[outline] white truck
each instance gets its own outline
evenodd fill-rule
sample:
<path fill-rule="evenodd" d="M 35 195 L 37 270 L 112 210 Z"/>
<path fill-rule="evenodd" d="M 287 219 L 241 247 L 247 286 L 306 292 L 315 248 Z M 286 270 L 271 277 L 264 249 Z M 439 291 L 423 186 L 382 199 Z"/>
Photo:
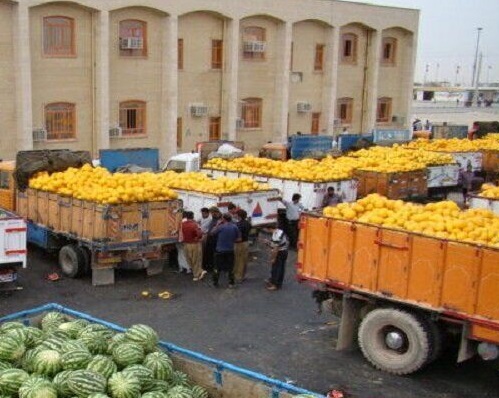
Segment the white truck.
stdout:
<path fill-rule="evenodd" d="M 458 185 L 459 177 L 459 164 L 447 164 L 443 165 L 427 166 L 428 174 L 427 182 L 428 188 L 435 188 L 454 187 Z"/>
<path fill-rule="evenodd" d="M 26 241 L 27 227 L 24 219 L 13 213 L 0 208 L 0 292 L 15 290 L 19 288 L 16 283 L 17 279 L 17 268 L 26 268 L 27 264 L 27 254 Z"/>
<path fill-rule="evenodd" d="M 489 210 L 498 215 L 499 215 L 499 199 L 489 198 L 483 197 L 476 194 L 471 194 L 469 197 L 470 208 L 479 208 Z"/>
<path fill-rule="evenodd" d="M 200 210 L 204 207 L 209 208 L 213 206 L 218 207 L 222 212 L 227 212 L 227 206 L 231 203 L 246 211 L 249 219 L 253 227 L 262 227 L 276 222 L 279 199 L 279 192 L 276 190 L 264 190 L 240 193 L 220 194 L 214 194 L 203 192 L 183 190 L 175 189 L 183 203 L 183 208 L 194 212 L 196 219 L 200 214 Z"/>

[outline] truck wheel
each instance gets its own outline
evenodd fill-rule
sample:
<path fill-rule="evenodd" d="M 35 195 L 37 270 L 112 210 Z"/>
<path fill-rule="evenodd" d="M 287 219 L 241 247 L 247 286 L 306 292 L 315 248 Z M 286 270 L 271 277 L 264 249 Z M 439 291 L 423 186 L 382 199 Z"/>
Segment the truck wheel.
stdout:
<path fill-rule="evenodd" d="M 425 324 L 426 329 L 429 337 L 430 347 L 430 353 L 427 362 L 429 364 L 438 359 L 443 349 L 444 344 L 443 339 L 442 331 L 440 327 L 436 322 L 432 320 L 427 317 L 423 317 L 422 320 Z"/>
<path fill-rule="evenodd" d="M 89 274 L 91 270 L 91 261 L 92 255 L 90 251 L 87 247 L 82 246 L 78 246 L 77 249 L 79 249 L 83 255 L 84 261 L 83 272 L 82 270 L 81 276 L 83 276 Z"/>
<path fill-rule="evenodd" d="M 83 252 L 81 248 L 76 245 L 73 244 L 62 247 L 59 252 L 59 264 L 61 268 L 61 271 L 64 276 L 72 278 L 76 278 L 80 276 L 85 270 L 85 257 Z"/>
<path fill-rule="evenodd" d="M 431 352 L 431 343 L 428 330 L 424 322 L 414 315 L 405 311 L 396 309 L 375 309 L 366 315 L 359 328 L 358 335 L 359 344 L 365 358 L 378 369 L 394 374 L 401 375 L 409 374 L 418 370 L 427 363 Z"/>

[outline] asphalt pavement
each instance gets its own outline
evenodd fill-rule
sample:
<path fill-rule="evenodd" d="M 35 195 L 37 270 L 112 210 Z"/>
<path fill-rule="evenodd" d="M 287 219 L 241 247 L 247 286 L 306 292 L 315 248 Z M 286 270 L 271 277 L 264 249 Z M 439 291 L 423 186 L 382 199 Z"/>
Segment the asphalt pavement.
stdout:
<path fill-rule="evenodd" d="M 226 289 L 226 280 L 219 289 L 212 288 L 206 280 L 194 283 L 189 275 L 175 273 L 173 269 L 168 269 L 161 275 L 148 278 L 143 271 L 120 271 L 113 286 L 93 287 L 89 277 L 74 280 L 63 278 L 55 283 L 45 280 L 46 275 L 57 270 L 57 258 L 35 248 L 30 248 L 28 269 L 21 271 L 20 281 L 25 288 L 9 297 L 0 297 L 0 316 L 51 302 L 55 302 L 125 326 L 140 323 L 148 324 L 158 331 L 162 339 L 178 345 L 300 386 L 321 393 L 334 389 L 343 390 L 345 397 L 416 398 L 499 397 L 499 372 L 491 364 L 475 359 L 462 364 L 455 364 L 455 350 L 449 349 L 443 357 L 421 372 L 408 377 L 397 377 L 376 370 L 366 363 L 358 349 L 350 352 L 338 352 L 333 350 L 339 321 L 330 314 L 318 315 L 311 294 L 311 287 L 294 281 L 294 268 L 295 254 L 291 253 L 288 261 L 285 285 L 281 291 L 272 292 L 265 290 L 263 280 L 268 276 L 269 268 L 265 252 L 253 252 L 247 280 L 236 289 Z M 170 301 L 157 298 L 157 293 L 166 290 L 175 295 Z M 155 294 L 154 298 L 143 299 L 140 292 L 147 290 Z"/>

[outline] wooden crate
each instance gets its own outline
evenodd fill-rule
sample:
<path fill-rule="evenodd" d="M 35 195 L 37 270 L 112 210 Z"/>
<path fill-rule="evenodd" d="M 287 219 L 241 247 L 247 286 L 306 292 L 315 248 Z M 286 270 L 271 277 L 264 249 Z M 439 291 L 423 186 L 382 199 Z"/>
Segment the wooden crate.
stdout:
<path fill-rule="evenodd" d="M 28 214 L 27 218 L 32 221 L 34 222 L 38 222 L 38 206 L 37 195 L 37 191 L 33 189 L 27 189 L 28 203 L 28 208 L 27 212 Z"/>
<path fill-rule="evenodd" d="M 499 150 L 484 150 L 483 152 L 482 150 L 483 158 L 483 162 L 482 164 L 484 171 L 494 173 L 498 173 L 499 171 Z"/>
<path fill-rule="evenodd" d="M 26 191 L 22 192 L 19 191 L 17 194 L 16 212 L 22 217 L 24 218 L 28 218 L 28 194 Z"/>
<path fill-rule="evenodd" d="M 84 201 L 82 204 L 82 222 L 81 237 L 90 240 L 94 239 L 95 211 L 97 204 L 93 202 Z"/>
<path fill-rule="evenodd" d="M 44 191 L 37 191 L 37 202 L 38 216 L 38 220 L 37 222 L 45 226 L 49 226 L 49 193 Z"/>
<path fill-rule="evenodd" d="M 52 193 L 48 194 L 48 221 L 47 226 L 52 229 L 56 230 L 60 230 L 60 216 L 59 199 L 59 195 Z"/>
<path fill-rule="evenodd" d="M 377 193 L 392 199 L 399 199 L 414 196 L 423 196 L 427 194 L 426 170 L 420 170 L 407 172 L 389 173 L 382 173 L 373 171 L 361 170 L 356 170 L 354 173 L 354 178 L 358 179 L 359 183 L 358 190 L 358 197 L 366 196 L 372 193 Z"/>
<path fill-rule="evenodd" d="M 148 238 L 152 240 L 157 239 L 174 239 L 178 237 L 180 224 L 182 215 L 179 202 L 175 201 L 171 201 L 169 202 L 153 202 L 146 204 L 144 210 L 148 216 L 145 219 L 144 231 L 147 231 Z"/>
<path fill-rule="evenodd" d="M 72 230 L 72 219 L 73 211 L 72 213 L 73 198 L 60 196 L 58 201 L 60 222 L 59 225 L 60 230 L 68 232 Z"/>
<path fill-rule="evenodd" d="M 71 227 L 69 231 L 64 230 L 63 232 L 69 233 L 73 234 L 77 236 L 82 236 L 83 226 L 83 200 L 73 199 L 71 205 Z"/>

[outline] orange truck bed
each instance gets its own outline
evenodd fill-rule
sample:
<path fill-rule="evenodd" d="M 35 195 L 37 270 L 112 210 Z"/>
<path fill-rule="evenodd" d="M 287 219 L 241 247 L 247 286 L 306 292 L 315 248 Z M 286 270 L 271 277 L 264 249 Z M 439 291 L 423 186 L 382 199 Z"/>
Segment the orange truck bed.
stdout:
<path fill-rule="evenodd" d="M 499 344 L 499 250 L 494 248 L 433 238 L 403 231 L 393 230 L 377 226 L 323 217 L 311 214 L 302 216 L 297 268 L 299 279 L 311 281 L 339 291 L 349 291 L 419 307 L 459 321 L 470 322 L 469 339 Z"/>

